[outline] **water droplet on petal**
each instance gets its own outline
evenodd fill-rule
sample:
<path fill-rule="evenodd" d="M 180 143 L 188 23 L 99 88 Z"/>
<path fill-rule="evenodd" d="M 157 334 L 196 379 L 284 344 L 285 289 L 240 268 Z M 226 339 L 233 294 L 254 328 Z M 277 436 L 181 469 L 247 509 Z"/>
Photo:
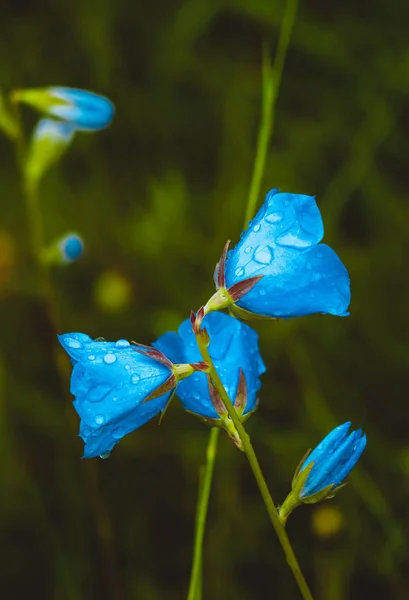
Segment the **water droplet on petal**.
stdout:
<path fill-rule="evenodd" d="M 313 281 L 317 282 L 318 281 L 321 279 L 321 274 L 317 272 L 315 272 L 312 277 Z"/>
<path fill-rule="evenodd" d="M 199 400 L 201 399 L 201 396 L 199 392 L 197 392 L 193 394 L 193 398 L 198 401 Z"/>
<path fill-rule="evenodd" d="M 133 374 L 131 378 L 131 382 L 134 384 L 136 384 L 140 381 L 140 377 L 136 374 Z"/>
<path fill-rule="evenodd" d="M 279 212 L 274 212 L 270 213 L 265 216 L 265 220 L 269 223 L 276 223 L 280 222 L 283 218 L 283 213 Z"/>
<path fill-rule="evenodd" d="M 94 419 L 95 423 L 98 425 L 102 425 L 104 423 L 105 419 L 106 418 L 102 415 L 96 415 Z"/>
<path fill-rule="evenodd" d="M 130 343 L 125 339 L 121 339 L 117 341 L 115 345 L 119 348 L 124 348 L 130 346 Z"/>
<path fill-rule="evenodd" d="M 299 249 L 306 248 L 311 246 L 315 244 L 315 240 L 308 233 L 301 229 L 297 226 L 291 230 L 284 233 L 276 239 L 278 245 L 288 247 Z"/>
<path fill-rule="evenodd" d="M 113 438 L 117 439 L 121 439 L 125 434 L 122 428 L 118 427 L 112 431 L 112 434 Z"/>
<path fill-rule="evenodd" d="M 125 365 L 125 369 L 128 370 L 130 369 L 130 365 Z"/>
<path fill-rule="evenodd" d="M 88 358 L 89 361 L 94 361 L 95 359 L 95 355 L 89 355 Z"/>
<path fill-rule="evenodd" d="M 200 379 L 198 375 L 196 375 L 193 377 L 193 381 L 198 382 L 199 382 Z"/>
<path fill-rule="evenodd" d="M 66 342 L 67 346 L 73 349 L 79 349 L 83 346 L 81 342 L 73 338 L 66 338 Z"/>
<path fill-rule="evenodd" d="M 88 438 L 88 437 L 91 433 L 91 430 L 87 428 L 85 428 L 80 432 L 83 437 Z"/>
<path fill-rule="evenodd" d="M 257 224 L 253 229 L 254 232 L 258 232 L 261 228 L 261 225 L 259 224 Z"/>
<path fill-rule="evenodd" d="M 245 253 L 247 254 L 251 253 L 252 250 L 252 246 L 247 246 L 244 250 Z"/>
<path fill-rule="evenodd" d="M 261 287 L 260 289 L 259 287 L 259 295 L 263 296 L 266 295 L 266 291 L 265 288 Z"/>
<path fill-rule="evenodd" d="M 104 460 L 109 458 L 111 453 L 112 452 L 108 451 L 102 454 L 100 454 L 100 458 Z"/>
<path fill-rule="evenodd" d="M 240 267 L 235 270 L 235 275 L 238 277 L 240 277 L 244 275 L 244 269 Z"/>
<path fill-rule="evenodd" d="M 109 353 L 105 355 L 103 361 L 107 364 L 111 364 L 115 362 L 116 360 L 116 356 L 113 354 L 111 353 Z"/>
<path fill-rule="evenodd" d="M 253 256 L 254 260 L 260 264 L 264 264 L 266 265 L 271 264 L 274 258 L 274 253 L 271 247 L 267 245 L 263 245 L 265 246 L 261 246 L 257 247 L 255 251 Z"/>

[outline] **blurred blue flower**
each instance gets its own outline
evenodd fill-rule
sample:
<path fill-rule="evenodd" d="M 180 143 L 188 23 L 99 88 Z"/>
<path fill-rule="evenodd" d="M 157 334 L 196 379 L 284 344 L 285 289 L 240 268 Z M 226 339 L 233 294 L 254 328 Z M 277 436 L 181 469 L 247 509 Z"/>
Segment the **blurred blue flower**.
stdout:
<path fill-rule="evenodd" d="M 57 100 L 62 100 L 63 103 L 56 102 L 55 104 L 49 106 L 48 110 L 49 114 L 58 117 L 75 125 L 77 129 L 84 130 L 99 130 L 109 125 L 114 115 L 114 106 L 107 98 L 85 90 L 62 87 L 52 87 L 47 90 L 49 95 Z"/>
<path fill-rule="evenodd" d="M 331 492 L 333 495 L 335 489 L 343 483 L 359 459 L 365 448 L 366 444 L 366 435 L 359 429 L 348 434 L 351 424 L 349 421 L 337 427 L 329 433 L 315 449 L 309 454 L 299 469 L 298 476 L 310 465 L 312 466 L 298 496 L 302 499 L 320 492 L 331 486 Z"/>
<path fill-rule="evenodd" d="M 244 417 L 253 411 L 257 404 L 256 394 L 261 385 L 259 377 L 266 370 L 258 348 L 258 335 L 253 329 L 235 318 L 219 312 L 215 312 L 204 318 L 203 325 L 210 337 L 209 352 L 228 395 L 236 407 L 237 412 Z M 215 401 L 220 411 L 225 412 L 224 405 L 220 406 L 220 398 L 214 398 L 215 389 L 209 386 L 208 374 L 202 372 L 198 372 L 179 383 L 177 392 L 185 409 L 207 419 L 220 419 L 220 414 L 214 406 Z M 167 332 L 152 345 L 160 350 L 175 363 L 190 363 L 200 361 L 201 357 L 189 318 L 180 325 L 178 332 Z"/>
<path fill-rule="evenodd" d="M 83 241 L 81 237 L 74 233 L 70 233 L 65 236 L 59 241 L 58 246 L 62 263 L 63 262 L 66 263 L 72 262 L 76 260 L 82 255 L 84 247 Z"/>
<path fill-rule="evenodd" d="M 12 95 L 13 102 L 23 102 L 39 110 L 48 115 L 56 117 L 73 125 L 78 130 L 86 130 L 95 131 L 103 128 L 109 125 L 112 120 L 114 113 L 114 106 L 111 101 L 104 97 L 89 91 L 66 87 L 48 87 L 44 88 L 32 88 L 15 90 Z"/>
<path fill-rule="evenodd" d="M 324 232 L 322 218 L 313 196 L 279 192 L 273 189 L 267 195 L 263 205 L 235 247 L 228 253 L 225 268 L 222 260 L 216 272 L 218 291 L 205 307 L 206 312 L 231 305 L 231 309 L 241 316 L 250 318 L 254 315 L 285 318 L 296 317 L 318 313 L 346 316 L 350 300 L 350 286 L 348 272 L 334 251 L 325 244 L 320 244 Z"/>
<path fill-rule="evenodd" d="M 75 126 L 68 122 L 58 121 L 53 119 L 43 118 L 38 123 L 33 133 L 33 140 L 39 140 L 47 137 L 55 142 L 61 143 L 67 145 L 71 142 L 76 129 Z"/>
<path fill-rule="evenodd" d="M 81 333 L 69 333 L 58 336 L 59 341 L 72 359 L 73 369 L 71 380 L 71 392 L 75 397 L 74 406 L 81 419 L 79 434 L 85 443 L 84 459 L 99 456 L 106 457 L 117 442 L 127 434 L 135 430 L 159 413 L 164 410 L 173 390 L 143 403 L 145 399 L 164 385 L 172 375 L 171 368 L 155 359 L 139 352 L 128 341 L 121 339 L 116 342 L 94 341 L 88 335 Z"/>

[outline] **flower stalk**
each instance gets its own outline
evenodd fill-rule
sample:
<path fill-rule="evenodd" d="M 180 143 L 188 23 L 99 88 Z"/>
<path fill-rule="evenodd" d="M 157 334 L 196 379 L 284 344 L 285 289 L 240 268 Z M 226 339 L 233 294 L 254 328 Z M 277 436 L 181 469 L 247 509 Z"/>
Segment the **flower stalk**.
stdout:
<path fill-rule="evenodd" d="M 197 343 L 203 359 L 209 366 L 209 375 L 221 398 L 227 410 L 240 439 L 242 448 L 248 460 L 273 526 L 282 547 L 288 563 L 304 600 L 313 600 L 313 598 L 293 550 L 291 544 L 270 493 L 259 463 L 249 437 L 231 401 L 215 368 L 207 346 L 208 336 L 204 330 L 196 331 L 196 335 Z"/>

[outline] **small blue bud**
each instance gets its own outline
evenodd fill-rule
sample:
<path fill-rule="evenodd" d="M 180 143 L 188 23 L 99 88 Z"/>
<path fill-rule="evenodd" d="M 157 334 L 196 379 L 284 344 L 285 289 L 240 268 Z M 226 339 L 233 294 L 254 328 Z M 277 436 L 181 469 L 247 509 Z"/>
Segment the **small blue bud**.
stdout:
<path fill-rule="evenodd" d="M 118 441 L 127 434 L 137 429 L 164 409 L 171 395 L 172 391 L 151 399 L 144 403 L 147 398 L 152 395 L 171 378 L 177 383 L 170 367 L 147 355 L 139 352 L 126 340 L 122 339 L 115 342 L 96 341 L 82 333 L 69 333 L 58 336 L 59 342 L 71 358 L 73 365 L 71 380 L 71 392 L 75 397 L 74 406 L 81 419 L 79 434 L 85 443 L 84 458 L 101 456 L 106 457 Z"/>
<path fill-rule="evenodd" d="M 63 239 L 61 239 L 58 245 L 61 257 L 62 262 L 67 263 L 72 262 L 76 260 L 82 255 L 84 248 L 83 241 L 81 237 L 74 233 L 66 235 Z"/>
<path fill-rule="evenodd" d="M 220 312 L 213 312 L 203 319 L 203 325 L 210 337 L 209 352 L 227 393 L 234 404 L 238 413 L 244 417 L 254 411 L 257 405 L 257 393 L 261 386 L 259 376 L 265 372 L 265 367 L 258 348 L 258 335 L 252 328 L 236 319 Z M 179 383 L 177 393 L 185 409 L 206 419 L 213 419 L 220 420 L 221 415 L 215 406 L 209 390 L 209 376 L 203 372 L 198 372 Z M 180 325 L 178 332 L 167 332 L 152 345 L 159 349 L 175 363 L 194 363 L 202 360 L 189 318 Z"/>
<path fill-rule="evenodd" d="M 366 435 L 359 429 L 348 434 L 351 424 L 347 422 L 337 427 L 328 434 L 317 447 L 302 460 L 295 473 L 292 484 L 292 489 L 283 504 L 279 509 L 280 520 L 285 523 L 292 510 L 303 503 L 311 504 L 333 497 L 338 490 L 345 485 L 345 480 L 358 461 L 366 446 Z"/>
<path fill-rule="evenodd" d="M 69 123 L 79 130 L 84 130 L 95 131 L 107 127 L 112 120 L 114 113 L 114 106 L 111 101 L 104 97 L 89 91 L 66 87 L 49 87 L 45 88 L 34 88 L 15 90 L 12 95 L 12 101 L 25 103 L 48 115 L 59 118 Z"/>
<path fill-rule="evenodd" d="M 98 130 L 107 127 L 112 120 L 114 113 L 114 106 L 107 98 L 88 91 L 78 89 L 61 87 L 48 88 L 48 93 L 55 98 L 65 101 L 62 103 L 57 103 L 49 107 L 48 112 L 54 116 L 58 117 L 75 125 L 77 129 L 86 130 Z"/>
<path fill-rule="evenodd" d="M 309 465 L 313 465 L 305 482 L 300 492 L 300 498 L 305 498 L 321 491 L 330 486 L 335 489 L 342 484 L 358 461 L 366 446 L 366 435 L 359 429 L 348 434 L 351 424 L 349 421 L 332 430 L 312 452 L 307 457 L 300 468 L 298 473 L 302 473 Z"/>

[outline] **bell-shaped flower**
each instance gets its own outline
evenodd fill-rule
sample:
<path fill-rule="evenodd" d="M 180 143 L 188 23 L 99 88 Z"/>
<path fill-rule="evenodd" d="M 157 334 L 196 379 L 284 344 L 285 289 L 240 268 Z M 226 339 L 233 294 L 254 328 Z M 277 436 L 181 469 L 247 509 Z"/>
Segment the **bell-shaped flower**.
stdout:
<path fill-rule="evenodd" d="M 243 422 L 257 408 L 257 393 L 261 385 L 259 377 L 266 370 L 258 348 L 258 335 L 253 329 L 235 318 L 219 312 L 215 312 L 205 317 L 202 324 L 210 338 L 208 350 L 227 393 Z M 224 405 L 216 389 L 211 382 L 208 373 L 199 372 L 179 383 L 177 393 L 185 409 L 213 425 L 224 427 L 237 442 L 235 430 Z M 167 332 L 152 345 L 164 353 L 173 362 L 180 363 L 201 361 L 201 357 L 195 336 L 192 330 L 191 320 L 187 319 L 180 326 L 177 332 Z"/>
<path fill-rule="evenodd" d="M 67 87 L 48 87 L 44 88 L 35 88 L 16 90 L 11 97 L 14 102 L 22 102 L 31 106 L 50 116 L 56 117 L 72 124 L 78 130 L 85 130 L 94 131 L 99 130 L 108 126 L 112 120 L 114 113 L 114 107 L 111 101 L 104 97 L 89 91 Z"/>
<path fill-rule="evenodd" d="M 280 516 L 284 522 L 295 507 L 303 503 L 309 504 L 333 497 L 338 490 L 345 485 L 345 481 L 362 454 L 366 446 L 366 436 L 361 429 L 348 433 L 351 425 L 350 421 L 332 430 L 313 451 L 309 451 L 302 460 L 295 473 L 292 484 L 292 490 L 279 510 Z"/>
<path fill-rule="evenodd" d="M 71 392 L 75 397 L 74 406 L 81 419 L 79 434 L 85 443 L 84 458 L 100 456 L 106 458 L 114 446 L 122 437 L 138 428 L 159 413 L 164 411 L 176 387 L 178 380 L 191 374 L 199 365 L 173 365 L 160 351 L 144 346 L 130 344 L 127 340 L 121 339 L 116 342 L 110 342 L 94 340 L 84 333 L 69 333 L 58 336 L 61 344 L 71 358 L 73 365 L 71 380 Z"/>
<path fill-rule="evenodd" d="M 250 319 L 255 317 L 280 318 L 298 317 L 318 313 L 346 316 L 350 300 L 350 285 L 348 273 L 338 256 L 329 246 L 320 243 L 324 232 L 322 219 L 314 197 L 300 194 L 283 193 L 273 190 L 268 193 L 264 203 L 254 219 L 243 233 L 239 242 L 227 255 L 227 246 L 216 269 L 215 280 L 218 290 L 205 307 L 205 313 L 227 307 L 240 317 Z"/>

